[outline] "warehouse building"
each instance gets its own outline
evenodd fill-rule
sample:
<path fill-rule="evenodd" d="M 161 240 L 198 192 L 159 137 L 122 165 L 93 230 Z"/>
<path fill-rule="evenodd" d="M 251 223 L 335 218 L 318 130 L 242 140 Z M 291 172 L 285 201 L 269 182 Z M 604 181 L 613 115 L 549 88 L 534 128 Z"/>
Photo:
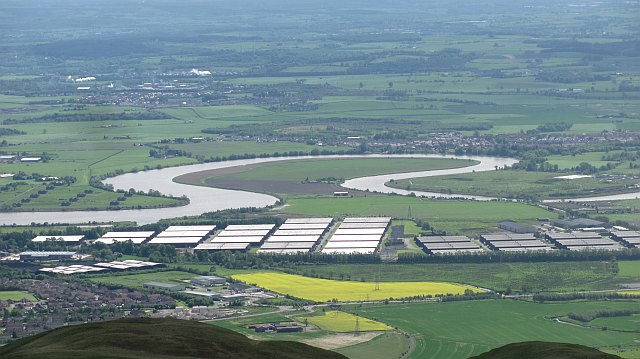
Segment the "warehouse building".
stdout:
<path fill-rule="evenodd" d="M 640 231 L 620 231 L 616 230 L 611 232 L 611 238 L 629 247 L 634 248 L 640 248 Z"/>
<path fill-rule="evenodd" d="M 604 237 L 597 233 L 593 232 L 574 232 L 570 233 L 558 232 L 548 232 L 544 235 L 548 240 L 555 244 L 558 248 L 572 250 L 618 250 L 623 248 L 619 243 L 609 238 Z"/>
<path fill-rule="evenodd" d="M 98 243 L 102 243 L 108 245 L 118 242 L 125 242 L 130 241 L 134 244 L 142 244 L 150 238 L 156 233 L 152 231 L 140 231 L 136 232 L 108 232 L 94 242 Z"/>
<path fill-rule="evenodd" d="M 498 223 L 498 228 L 499 228 L 506 231 L 523 234 L 526 233 L 534 233 L 536 232 L 536 228 L 532 226 L 528 225 L 526 225 L 511 221 L 505 221 Z"/>
<path fill-rule="evenodd" d="M 289 219 L 276 230 L 264 243 L 258 251 L 258 253 L 275 254 L 292 254 L 313 251 L 316 246 L 328 231 L 334 218 L 308 218 L 303 220 Z"/>
<path fill-rule="evenodd" d="M 21 261 L 40 261 L 63 260 L 70 260 L 75 259 L 76 252 L 66 251 L 26 251 L 20 253 L 19 256 Z"/>
<path fill-rule="evenodd" d="M 216 276 L 198 276 L 200 277 L 195 277 L 190 280 L 191 283 L 195 285 L 202 286 L 221 286 L 226 284 L 227 280 L 224 278 Z"/>
<path fill-rule="evenodd" d="M 327 242 L 322 250 L 322 253 L 329 254 L 369 254 L 374 253 L 378 250 L 391 221 L 391 217 L 349 217 L 344 219 Z"/>
<path fill-rule="evenodd" d="M 469 237 L 463 236 L 424 236 L 422 237 L 417 237 L 416 241 L 428 254 L 455 254 L 479 252 L 483 251 L 479 244 L 473 242 Z"/>
<path fill-rule="evenodd" d="M 61 236 L 53 235 L 48 236 L 44 235 L 33 237 L 32 242 L 37 243 L 42 243 L 50 241 L 58 242 L 59 243 L 63 243 L 67 245 L 75 245 L 80 243 L 86 237 L 83 235 L 59 235 Z"/>
<path fill-rule="evenodd" d="M 501 232 L 503 233 L 482 234 L 480 238 L 481 242 L 486 245 L 489 249 L 506 252 L 542 251 L 548 251 L 554 249 L 542 241 L 538 239 L 531 233 L 519 233 Z"/>
<path fill-rule="evenodd" d="M 590 228 L 603 228 L 608 226 L 608 224 L 604 222 L 591 219 L 587 218 L 574 218 L 572 219 L 562 219 L 552 220 L 551 223 L 554 226 L 566 229 L 573 230 L 583 229 Z"/>
<path fill-rule="evenodd" d="M 186 247 L 190 248 L 195 247 L 214 231 L 217 227 L 214 225 L 195 225 L 193 226 L 171 226 L 166 229 L 148 242 L 150 244 L 166 244 L 178 247 Z"/>
<path fill-rule="evenodd" d="M 275 224 L 254 224 L 250 225 L 229 225 L 222 231 L 213 238 L 197 245 L 194 250 L 226 250 L 243 251 L 247 250 L 252 246 L 257 246 L 261 244 L 268 235 L 272 232 L 275 227 Z"/>

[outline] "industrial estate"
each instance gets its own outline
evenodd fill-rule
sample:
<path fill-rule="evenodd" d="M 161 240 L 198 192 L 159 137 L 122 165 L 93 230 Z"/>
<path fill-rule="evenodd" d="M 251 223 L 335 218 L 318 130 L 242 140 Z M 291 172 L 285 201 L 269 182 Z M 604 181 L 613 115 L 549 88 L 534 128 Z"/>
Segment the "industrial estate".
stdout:
<path fill-rule="evenodd" d="M 440 1 L 424 3 L 405 1 L 191 1 L 65 1 L 5 0 L 0 6 L 0 333 L 0 358 L 103 358 L 114 352 L 124 358 L 210 357 L 395 359 L 489 357 L 508 350 L 514 358 L 545 351 L 608 358 L 640 358 L 640 4 L 636 1 Z M 113 338 L 98 346 L 88 331 Z"/>

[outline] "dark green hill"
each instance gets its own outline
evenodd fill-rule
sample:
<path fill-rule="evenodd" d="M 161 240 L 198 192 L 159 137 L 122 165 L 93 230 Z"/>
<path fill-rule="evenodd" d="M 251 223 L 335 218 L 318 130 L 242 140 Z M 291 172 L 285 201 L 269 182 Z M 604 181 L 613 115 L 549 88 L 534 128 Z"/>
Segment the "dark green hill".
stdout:
<path fill-rule="evenodd" d="M 121 359 L 164 358 L 252 359 L 271 358 L 276 359 L 347 359 L 343 355 L 295 342 L 277 341 L 254 341 L 238 333 L 222 328 L 201 323 L 172 319 L 157 319 L 137 318 L 65 327 L 22 339 L 0 348 L 0 358 L 7 359 L 27 358 L 32 359 L 65 359 L 69 358 L 80 359 Z"/>
<path fill-rule="evenodd" d="M 596 349 L 585 346 L 572 344 L 561 343 L 539 342 L 534 341 L 528 342 L 510 344 L 471 358 L 469 359 L 575 359 L 608 359 L 621 358 L 615 355 L 604 353 Z"/>

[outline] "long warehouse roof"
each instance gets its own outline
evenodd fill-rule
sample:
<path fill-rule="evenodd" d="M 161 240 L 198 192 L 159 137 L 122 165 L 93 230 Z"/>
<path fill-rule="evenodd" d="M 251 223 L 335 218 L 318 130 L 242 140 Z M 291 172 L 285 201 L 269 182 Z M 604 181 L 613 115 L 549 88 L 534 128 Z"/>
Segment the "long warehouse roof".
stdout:
<path fill-rule="evenodd" d="M 157 235 L 156 238 L 163 237 L 199 237 L 201 238 L 207 235 L 211 231 L 166 231 Z"/>
<path fill-rule="evenodd" d="M 72 235 L 50 236 L 46 236 L 40 235 L 42 236 L 37 236 L 32 239 L 32 242 L 45 242 L 49 240 L 67 242 L 78 242 L 82 240 L 86 236 L 82 235 Z"/>
<path fill-rule="evenodd" d="M 122 237 L 127 238 L 148 238 L 152 236 L 155 232 L 151 231 L 144 231 L 140 232 L 108 232 L 103 235 L 103 237 L 112 238 L 118 238 Z"/>
<path fill-rule="evenodd" d="M 203 225 L 183 226 L 179 226 L 175 225 L 177 226 L 169 226 L 166 230 L 165 228 L 165 232 L 170 231 L 205 231 L 209 232 L 215 230 L 217 226 L 213 225 Z"/>
<path fill-rule="evenodd" d="M 155 237 L 147 243 L 152 244 L 196 244 L 198 243 L 203 239 L 200 237 Z"/>
<path fill-rule="evenodd" d="M 268 238 L 266 242 L 316 242 L 321 237 L 317 236 L 277 236 L 275 235 Z"/>
<path fill-rule="evenodd" d="M 229 225 L 223 230 L 228 231 L 236 231 L 255 230 L 265 230 L 269 231 L 275 227 L 275 224 L 254 224 L 250 225 Z"/>
<path fill-rule="evenodd" d="M 217 237 L 232 237 L 237 236 L 235 237 L 242 236 L 265 236 L 271 231 L 269 230 L 240 230 L 230 231 L 224 230 L 217 235 Z"/>
<path fill-rule="evenodd" d="M 327 249 L 323 249 L 322 253 L 329 254 L 371 254 L 375 252 L 376 251 L 372 248 L 354 248 L 346 249 L 331 248 Z"/>
<path fill-rule="evenodd" d="M 134 244 L 141 244 L 148 239 L 146 238 L 138 238 L 140 237 L 128 238 L 121 237 L 119 238 L 112 238 L 102 237 L 96 240 L 95 241 L 95 242 L 109 245 L 118 242 L 125 242 L 130 241 Z"/>
<path fill-rule="evenodd" d="M 324 217 L 320 218 L 290 218 L 285 221 L 286 224 L 301 223 L 324 223 L 328 224 L 332 222 L 334 218 L 329 218 Z"/>
<path fill-rule="evenodd" d="M 380 242 L 378 241 L 356 241 L 354 242 L 328 242 L 325 247 L 326 248 L 377 248 Z"/>
<path fill-rule="evenodd" d="M 345 223 L 340 224 L 339 228 L 343 229 L 356 228 L 387 228 L 388 222 L 363 223 L 347 222 Z"/>
<path fill-rule="evenodd" d="M 324 233 L 324 229 L 311 229 L 307 230 L 278 230 L 273 234 L 276 236 L 297 236 L 302 235 L 300 236 L 309 235 L 318 235 L 318 236 Z"/>
<path fill-rule="evenodd" d="M 279 228 L 279 230 L 299 230 L 320 229 L 324 229 L 328 228 L 329 224 L 327 223 L 308 223 L 310 224 L 304 223 L 283 223 Z"/>
<path fill-rule="evenodd" d="M 211 240 L 210 243 L 258 243 L 262 241 L 264 237 L 265 236 L 239 236 L 235 237 L 216 237 Z"/>
<path fill-rule="evenodd" d="M 199 250 L 246 250 L 250 245 L 250 243 L 201 243 L 194 249 Z"/>
<path fill-rule="evenodd" d="M 346 229 L 338 228 L 335 232 L 336 235 L 372 235 L 376 234 L 380 235 L 384 233 L 385 229 L 383 228 L 376 228 L 354 229 L 350 229 L 352 228 Z"/>
<path fill-rule="evenodd" d="M 354 222 L 361 223 L 378 223 L 382 222 L 387 223 L 391 221 L 391 217 L 348 217 L 343 220 L 343 223 L 350 223 Z"/>
<path fill-rule="evenodd" d="M 334 235 L 328 240 L 331 241 L 370 241 L 375 240 L 379 241 L 382 239 L 382 235 L 378 234 L 373 234 L 375 235 Z"/>

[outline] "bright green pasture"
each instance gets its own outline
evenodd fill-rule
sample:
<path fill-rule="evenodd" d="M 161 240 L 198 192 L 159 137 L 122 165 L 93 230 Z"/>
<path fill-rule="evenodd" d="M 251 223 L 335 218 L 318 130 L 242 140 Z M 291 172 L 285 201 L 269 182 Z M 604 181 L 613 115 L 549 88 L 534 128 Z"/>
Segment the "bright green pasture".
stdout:
<path fill-rule="evenodd" d="M 640 281 L 640 260 L 635 260 L 633 261 L 622 261 L 618 262 L 619 270 L 619 276 L 624 277 L 633 278 Z"/>
<path fill-rule="evenodd" d="M 503 170 L 474 173 L 406 179 L 389 183 L 390 186 L 407 190 L 476 195 L 503 198 L 531 199 L 560 198 L 567 198 L 585 196 L 591 196 L 620 193 L 633 191 L 627 187 L 637 183 L 637 179 L 630 178 L 626 179 L 615 179 L 608 181 L 598 178 L 561 179 L 555 177 L 573 174 L 569 173 L 530 172 L 519 170 Z"/>
<path fill-rule="evenodd" d="M 634 282 L 640 280 L 640 275 L 629 274 L 627 262 L 620 262 L 620 273 L 616 273 L 616 266 L 606 262 L 587 261 L 583 262 L 507 263 L 486 263 L 478 264 L 470 263 L 460 264 L 448 263 L 426 264 L 390 264 L 377 265 L 361 264 L 357 265 L 339 264 L 323 266 L 298 266 L 294 268 L 295 272 L 305 276 L 335 279 L 374 282 L 379 277 L 379 281 L 437 281 L 463 283 L 502 292 L 510 290 L 516 292 L 534 292 L 555 291 L 568 292 L 584 290 L 610 290 L 620 288 L 620 284 Z"/>
<path fill-rule="evenodd" d="M 566 315 L 573 311 L 592 311 L 606 309 L 630 309 L 637 308 L 638 302 L 589 302 L 550 304 L 542 304 L 509 300 L 486 300 L 462 302 L 378 305 L 360 309 L 363 315 L 398 327 L 406 331 L 416 339 L 416 348 L 410 358 L 466 358 L 506 344 L 527 341 L 545 341 L 575 343 L 598 348 L 605 348 L 617 346 L 632 348 L 640 337 L 640 333 L 625 333 L 573 326 L 554 322 L 549 318 Z"/>
<path fill-rule="evenodd" d="M 191 273 L 178 271 L 161 271 L 158 272 L 134 274 L 116 275 L 100 275 L 89 278 L 90 281 L 95 283 L 109 285 L 118 285 L 130 288 L 141 289 L 144 283 L 154 281 L 158 282 L 173 283 L 189 279 L 195 277 L 195 275 Z"/>
<path fill-rule="evenodd" d="M 21 299 L 25 299 L 29 301 L 37 301 L 37 297 L 36 299 L 32 294 L 26 292 L 18 291 L 0 291 L 0 301 L 12 300 L 13 301 L 20 301 Z"/>
<path fill-rule="evenodd" d="M 357 215 L 368 216 L 375 216 L 382 215 L 400 218 L 408 218 L 411 212 L 411 218 L 424 220 L 431 224 L 438 223 L 436 229 L 444 228 L 450 234 L 458 233 L 467 235 L 480 232 L 478 230 L 493 228 L 501 221 L 506 219 L 534 223 L 537 217 L 558 217 L 554 213 L 528 204 L 500 201 L 481 202 L 457 200 L 433 200 L 400 196 L 388 196 L 368 195 L 364 197 L 342 198 L 292 198 L 287 201 L 287 206 L 280 209 L 282 213 L 340 217 Z"/>
<path fill-rule="evenodd" d="M 589 323 L 591 325 L 597 327 L 611 329 L 615 330 L 634 331 L 640 333 L 640 315 L 638 314 L 629 316 L 613 317 L 609 317 L 597 318 Z"/>

